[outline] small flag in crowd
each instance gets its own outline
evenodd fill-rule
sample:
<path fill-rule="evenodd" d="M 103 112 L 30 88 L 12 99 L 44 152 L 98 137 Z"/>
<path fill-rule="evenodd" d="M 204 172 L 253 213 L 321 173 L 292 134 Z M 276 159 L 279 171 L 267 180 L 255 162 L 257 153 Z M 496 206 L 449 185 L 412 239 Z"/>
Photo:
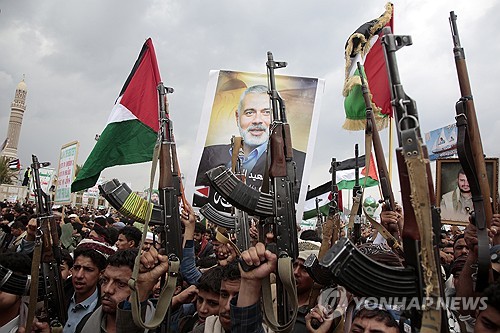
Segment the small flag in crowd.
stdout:
<path fill-rule="evenodd" d="M 158 100 L 157 87 L 161 80 L 152 40 L 148 38 L 144 44 L 137 60 L 121 91 L 108 119 L 108 123 L 101 134 L 92 151 L 71 186 L 71 191 L 74 192 L 89 188 L 95 185 L 102 170 L 110 166 L 131 164 L 152 161 L 153 153 L 159 127 Z"/>
<path fill-rule="evenodd" d="M 14 170 L 20 170 L 20 161 L 19 159 L 15 159 L 10 161 L 9 162 L 9 169 Z"/>
<path fill-rule="evenodd" d="M 386 26 L 393 28 L 393 4 L 387 3 L 385 7 L 385 12 L 378 18 L 368 22 L 359 27 L 349 38 L 345 47 L 345 57 L 346 61 L 345 70 L 345 78 L 343 90 L 344 102 L 344 106 L 346 118 L 343 128 L 349 130 L 364 130 L 366 121 L 365 104 L 361 88 L 361 82 L 357 66 L 357 61 L 363 65 L 366 76 L 366 80 L 370 90 L 373 109 L 378 128 L 383 128 L 387 127 L 388 121 L 388 116 L 392 115 L 391 97 L 385 60 L 382 46 L 380 42 L 381 34 L 382 29 Z"/>
<path fill-rule="evenodd" d="M 304 208 L 303 220 L 307 220 L 316 216 L 316 198 L 321 198 L 319 210 L 325 215 L 328 215 L 329 204 L 332 199 L 331 194 L 331 181 L 330 181 L 307 192 Z M 336 181 L 339 191 L 343 189 L 352 189 L 355 184 L 355 169 L 354 158 L 339 162 L 341 163 L 337 166 L 336 175 Z M 363 187 L 372 187 L 378 185 L 378 178 L 375 163 L 373 156 L 370 156 L 370 164 L 368 178 L 366 174 L 365 159 L 365 155 L 358 157 L 360 170 L 359 185 Z"/>

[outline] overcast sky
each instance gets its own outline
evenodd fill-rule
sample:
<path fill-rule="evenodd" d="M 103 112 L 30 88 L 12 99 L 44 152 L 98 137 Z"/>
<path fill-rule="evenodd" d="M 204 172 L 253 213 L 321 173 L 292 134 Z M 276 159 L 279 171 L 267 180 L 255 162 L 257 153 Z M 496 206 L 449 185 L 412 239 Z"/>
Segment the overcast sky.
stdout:
<path fill-rule="evenodd" d="M 140 1 L 107 0 L 68 1 L 63 0 L 25 1 L 3 1 L 0 7 L 0 142 L 6 136 L 11 104 L 17 85 L 24 75 L 28 89 L 27 108 L 24 117 L 18 151 L 23 166 L 28 166 L 32 153 L 56 167 L 61 146 L 75 140 L 80 142 L 78 164 L 83 164 L 95 144 L 94 138 L 104 127 L 116 98 L 135 61 L 146 38 L 151 37 L 154 43 L 163 81 L 176 90 L 169 98 L 181 167 L 187 169 L 195 143 L 210 70 L 224 69 L 253 72 L 265 72 L 266 51 L 272 51 L 276 60 L 287 61 L 289 66 L 278 73 L 326 79 L 310 183 L 313 188 L 331 179 L 328 173 L 331 157 L 342 160 L 353 156 L 354 143 L 359 143 L 363 148 L 364 132 L 347 132 L 341 128 L 344 118 L 342 90 L 344 70 L 344 45 L 350 34 L 361 25 L 383 13 L 385 2 L 369 0 L 338 1 L 324 0 L 294 1 L 286 0 L 221 1 L 183 0 Z M 459 94 L 448 17 L 451 10 L 456 11 L 461 41 L 465 51 L 485 153 L 489 157 L 499 157 L 500 119 L 498 108 L 500 66 L 495 62 L 500 50 L 496 29 L 499 22 L 500 2 L 492 0 L 471 1 L 439 0 L 394 1 L 395 9 L 394 21 L 395 33 L 412 35 L 414 45 L 404 48 L 397 53 L 401 79 L 406 92 L 417 102 L 423 133 L 454 122 L 454 106 Z M 150 163 L 140 165 L 109 168 L 102 174 L 108 179 L 114 178 L 131 183 L 134 190 L 147 188 Z M 387 129 L 381 133 L 383 141 L 387 141 Z"/>

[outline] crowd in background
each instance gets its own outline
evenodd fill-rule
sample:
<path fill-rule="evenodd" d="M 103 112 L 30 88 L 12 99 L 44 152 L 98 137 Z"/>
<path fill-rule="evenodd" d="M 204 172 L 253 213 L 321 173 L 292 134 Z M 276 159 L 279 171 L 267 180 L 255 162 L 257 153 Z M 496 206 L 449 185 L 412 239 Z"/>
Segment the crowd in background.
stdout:
<path fill-rule="evenodd" d="M 151 226 L 140 249 L 144 225 L 123 216 L 113 209 L 105 210 L 54 206 L 51 213 L 56 220 L 61 250 L 61 274 L 63 281 L 67 318 L 62 332 L 144 332 L 142 328 L 136 326 L 131 318 L 130 289 L 128 283 L 133 271 L 135 258 L 140 252 L 142 268 L 137 282 L 144 318 L 150 318 L 154 312 L 160 293 L 162 277 L 167 273 L 169 264 L 167 258 L 161 255 L 159 233 Z M 259 299 L 262 279 L 276 271 L 276 255 L 266 250 L 255 223 L 249 230 L 253 246 L 238 257 L 237 250 L 218 236 L 235 241 L 234 234 L 202 219 L 189 206 L 182 209 L 183 250 L 179 277 L 170 310 L 167 331 L 180 333 L 193 332 L 270 332 L 270 328 L 265 325 Z M 344 304 L 326 304 L 311 299 L 312 291 L 317 286 L 304 267 L 305 260 L 312 254 L 318 255 L 322 239 L 316 230 L 303 230 L 299 229 L 299 256 L 293 263 L 293 272 L 296 282 L 298 305 L 298 314 L 292 332 L 410 332 L 411 323 L 386 306 L 351 302 Z M 19 274 L 32 275 L 31 261 L 37 229 L 34 204 L 14 204 L 0 202 L 1 211 L 0 234 L 0 265 Z M 477 237 L 474 225 L 470 224 L 466 227 L 444 227 L 441 232 L 440 261 L 446 297 L 471 296 L 473 279 L 469 266 L 477 260 Z M 482 296 L 487 298 L 485 306 L 479 310 L 457 309 L 449 313 L 451 332 L 497 332 L 500 328 L 500 288 L 498 283 L 500 247 L 496 230 L 490 230 L 492 269 L 492 283 Z M 0 292 L 0 332 L 16 332 L 25 325 L 29 297 Z M 360 251 L 372 259 L 388 266 L 403 267 L 403 259 L 390 249 L 372 227 L 365 223 L 361 231 Z M 403 219 L 402 213 L 382 212 L 379 219 L 386 227 Z M 239 260 L 255 266 L 255 270 L 243 271 L 238 264 Z M 46 332 L 50 331 L 46 323 L 37 322 L 33 329 Z M 494 215 L 492 229 L 500 227 L 500 215 Z M 345 224 L 338 236 L 346 236 Z M 341 286 L 337 286 L 339 293 L 347 293 Z M 319 327 L 312 324 L 315 320 L 320 323 Z"/>

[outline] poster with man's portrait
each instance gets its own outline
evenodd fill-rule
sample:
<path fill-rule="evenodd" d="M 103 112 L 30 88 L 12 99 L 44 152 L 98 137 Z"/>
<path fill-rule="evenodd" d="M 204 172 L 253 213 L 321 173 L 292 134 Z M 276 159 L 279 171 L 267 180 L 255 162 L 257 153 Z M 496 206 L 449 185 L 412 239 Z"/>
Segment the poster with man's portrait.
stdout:
<path fill-rule="evenodd" d="M 473 209 L 472 195 L 467 177 L 464 173 L 458 158 L 448 158 L 446 159 L 438 159 L 436 165 L 436 196 L 437 206 L 441 208 L 441 221 L 453 224 L 467 224 L 469 220 L 469 216 Z M 490 200 L 492 203 L 498 201 L 498 158 L 486 158 L 485 161 L 488 181 L 491 195 Z"/>
<path fill-rule="evenodd" d="M 230 211 L 231 206 L 217 193 L 210 189 L 210 183 L 205 173 L 217 166 L 231 167 L 234 162 L 231 138 L 234 136 L 243 138 L 242 148 L 238 150 L 238 158 L 247 185 L 260 191 L 266 167 L 267 145 L 269 138 L 269 129 L 273 120 L 266 74 L 221 70 L 210 72 L 208 85 L 196 145 L 189 175 L 188 184 L 195 186 L 185 192 L 193 198 L 194 207 L 201 207 L 208 202 L 221 211 Z M 296 164 L 297 177 L 300 190 L 297 211 L 300 215 L 307 190 L 308 177 L 315 141 L 322 95 L 324 88 L 324 79 L 276 75 L 276 88 L 284 101 L 286 118 L 290 126 L 294 160 Z"/>

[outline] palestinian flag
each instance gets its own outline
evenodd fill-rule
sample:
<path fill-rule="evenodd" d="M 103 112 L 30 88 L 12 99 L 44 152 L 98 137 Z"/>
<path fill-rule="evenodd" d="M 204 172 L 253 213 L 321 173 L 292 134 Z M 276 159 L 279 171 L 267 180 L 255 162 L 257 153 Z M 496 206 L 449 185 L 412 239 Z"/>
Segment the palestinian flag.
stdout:
<path fill-rule="evenodd" d="M 74 192 L 89 188 L 95 185 L 102 170 L 111 166 L 131 164 L 151 161 L 159 127 L 158 100 L 157 87 L 161 80 L 154 48 L 152 41 L 149 37 L 144 44 L 137 60 L 121 91 L 109 117 L 107 124 L 95 146 L 71 186 L 71 191 Z"/>
<path fill-rule="evenodd" d="M 392 116 L 391 97 L 384 53 L 380 41 L 382 29 L 386 26 L 393 28 L 393 7 L 392 3 L 387 3 L 385 7 L 385 12 L 378 18 L 368 22 L 359 27 L 349 38 L 345 47 L 345 57 L 346 61 L 345 70 L 345 78 L 343 91 L 346 120 L 343 126 L 344 129 L 356 131 L 365 129 L 366 118 L 365 105 L 361 88 L 361 82 L 357 66 L 357 62 L 362 63 L 367 78 L 367 82 L 371 96 L 372 107 L 379 130 L 388 126 L 388 117 Z"/>
<path fill-rule="evenodd" d="M 20 160 L 18 159 L 14 159 L 8 162 L 9 169 L 14 170 L 20 170 Z"/>
<path fill-rule="evenodd" d="M 331 192 L 331 181 L 330 181 L 307 192 L 304 208 L 303 220 L 313 218 L 317 215 L 316 204 L 316 198 L 320 199 L 319 205 L 319 209 L 324 215 L 328 215 L 329 205 L 332 199 Z M 355 159 L 350 159 L 340 163 L 339 167 L 337 167 L 336 176 L 336 181 L 339 191 L 339 198 L 341 198 L 341 190 L 346 189 L 352 189 L 355 184 L 355 172 L 354 165 L 350 162 Z M 359 157 L 360 167 L 359 185 L 362 187 L 372 187 L 378 185 L 378 178 L 375 164 L 373 156 L 370 156 L 370 164 L 368 177 L 366 177 L 365 159 L 364 155 Z M 339 207 L 343 207 L 339 201 Z"/>

